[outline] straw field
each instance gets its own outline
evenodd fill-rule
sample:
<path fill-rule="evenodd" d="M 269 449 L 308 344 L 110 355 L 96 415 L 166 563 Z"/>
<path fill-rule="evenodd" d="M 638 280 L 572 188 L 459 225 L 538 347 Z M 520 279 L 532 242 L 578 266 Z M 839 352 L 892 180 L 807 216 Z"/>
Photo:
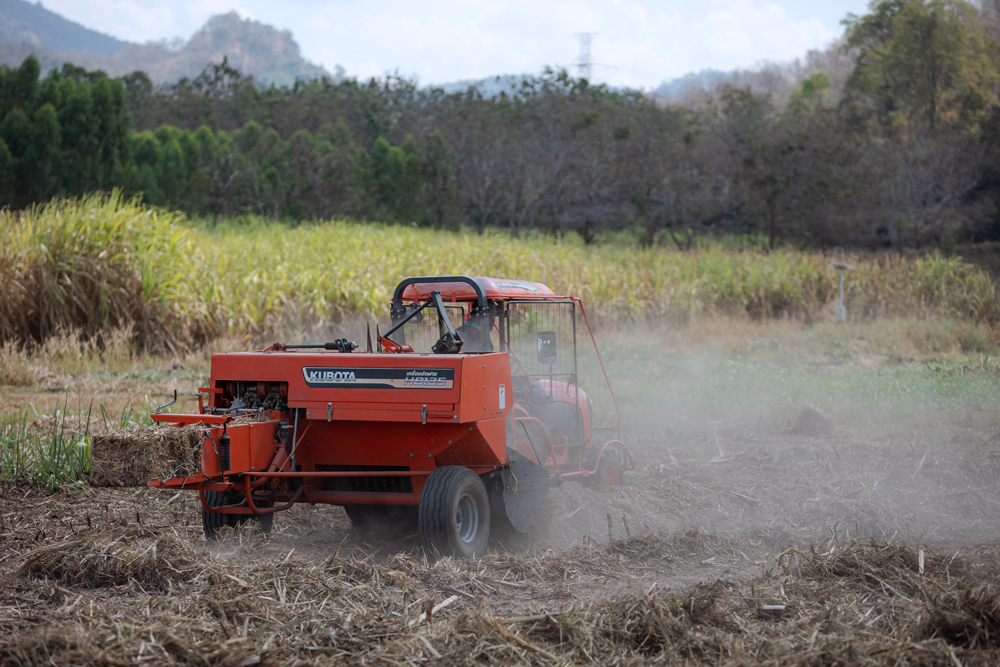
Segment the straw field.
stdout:
<path fill-rule="evenodd" d="M 494 231 L 481 235 L 430 231 L 412 227 L 332 221 L 292 227 L 254 220 L 224 221 L 214 225 L 188 221 L 179 215 L 145 207 L 114 194 L 58 201 L 23 212 L 0 212 L 0 342 L 40 343 L 58 331 L 78 331 L 91 336 L 129 326 L 142 348 L 167 350 L 198 345 L 224 333 L 264 334 L 290 322 L 299 327 L 344 317 L 385 315 L 392 288 L 403 276 L 459 273 L 541 281 L 559 292 L 582 296 L 600 321 L 665 320 L 684 322 L 707 314 L 752 319 L 795 317 L 809 322 L 827 316 L 836 297 L 838 277 L 829 257 L 818 252 L 730 250 L 714 244 L 691 253 L 610 243 L 589 246 L 548 237 L 514 238 Z M 891 254 L 843 258 L 856 265 L 845 285 L 849 313 L 860 320 L 891 316 L 956 318 L 995 325 L 1000 323 L 1000 292 L 988 274 L 958 259 L 931 255 L 912 260 Z"/>
<path fill-rule="evenodd" d="M 555 489 L 531 531 L 528 551 L 507 551 L 498 545 L 479 561 L 427 560 L 409 526 L 387 534 L 352 531 L 341 508 L 301 506 L 279 516 L 269 540 L 248 529 L 230 533 L 215 547 L 200 539 L 199 502 L 186 494 L 150 490 L 97 488 L 55 494 L 9 489 L 0 495 L 0 665 L 68 664 L 79 665 L 594 665 L 899 665 L 920 666 L 991 665 L 1000 660 L 1000 543 L 991 511 L 1000 500 L 996 487 L 997 459 L 973 432 L 926 456 L 899 441 L 837 435 L 830 435 L 722 430 L 709 446 L 722 450 L 712 463 L 699 463 L 700 438 L 665 443 L 660 436 L 633 443 L 642 464 L 625 489 L 598 493 L 570 485 Z"/>

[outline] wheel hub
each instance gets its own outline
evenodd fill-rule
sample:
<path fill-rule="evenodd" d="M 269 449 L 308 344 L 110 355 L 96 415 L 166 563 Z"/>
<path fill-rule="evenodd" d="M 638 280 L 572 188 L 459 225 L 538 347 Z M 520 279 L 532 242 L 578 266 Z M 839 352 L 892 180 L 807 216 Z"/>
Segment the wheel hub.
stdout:
<path fill-rule="evenodd" d="M 464 543 L 469 543 L 473 541 L 478 533 L 479 521 L 479 509 L 473 497 L 468 494 L 464 494 L 459 500 L 456 513 L 456 528 L 458 536 Z"/>

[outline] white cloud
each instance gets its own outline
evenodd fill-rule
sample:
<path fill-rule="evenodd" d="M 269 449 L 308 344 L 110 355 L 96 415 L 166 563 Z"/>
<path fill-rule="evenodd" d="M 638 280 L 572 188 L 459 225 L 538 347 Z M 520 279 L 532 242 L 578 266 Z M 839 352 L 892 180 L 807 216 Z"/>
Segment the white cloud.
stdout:
<path fill-rule="evenodd" d="M 393 71 L 419 75 L 420 81 L 437 83 L 509 73 L 538 72 L 545 66 L 571 66 L 577 56 L 576 32 L 597 32 L 592 49 L 595 78 L 612 84 L 651 87 L 666 79 L 705 68 L 726 69 L 749 67 L 762 60 L 788 61 L 810 49 L 824 46 L 839 34 L 841 28 L 828 18 L 864 10 L 866 0 L 829 0 L 821 6 L 808 0 L 707 0 L 700 3 L 678 0 L 440 0 L 431 3 L 408 0 L 382 0 L 377 3 L 354 0 L 124 0 L 46 0 L 46 6 L 86 25 L 132 41 L 191 36 L 213 14 L 234 10 L 293 33 L 306 57 L 331 69 L 339 63 L 352 75 L 366 77 Z"/>

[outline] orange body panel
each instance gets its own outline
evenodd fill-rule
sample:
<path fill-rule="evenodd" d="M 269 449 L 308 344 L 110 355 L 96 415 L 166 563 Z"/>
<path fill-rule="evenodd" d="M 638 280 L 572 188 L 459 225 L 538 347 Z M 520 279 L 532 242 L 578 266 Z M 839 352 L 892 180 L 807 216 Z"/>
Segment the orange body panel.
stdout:
<path fill-rule="evenodd" d="M 459 355 L 410 354 L 402 355 L 370 354 L 361 353 L 345 354 L 333 352 L 250 352 L 246 353 L 227 353 L 213 355 L 211 367 L 211 388 L 223 387 L 226 381 L 251 381 L 284 382 L 288 384 L 288 404 L 290 408 L 320 409 L 325 419 L 330 402 L 337 409 L 373 409 L 391 411 L 417 410 L 416 420 L 420 420 L 421 404 L 449 405 L 459 402 L 461 392 L 458 386 L 463 357 Z M 452 388 L 366 388 L 363 382 L 339 381 L 335 379 L 317 386 L 309 386 L 303 369 L 323 369 L 331 373 L 359 367 L 371 369 L 402 369 L 418 371 L 451 370 L 456 374 Z M 221 394 L 212 394 L 212 406 L 223 407 Z M 398 415 L 385 415 L 394 421 L 406 421 Z"/>
<path fill-rule="evenodd" d="M 462 378 L 461 382 L 462 400 L 456 407 L 459 422 L 470 422 L 487 419 L 502 418 L 512 406 L 510 361 L 506 353 L 467 356 L 462 359 Z M 505 450 L 505 441 L 500 448 Z"/>
<path fill-rule="evenodd" d="M 277 433 L 280 421 L 265 421 L 263 422 L 227 426 L 226 430 L 230 438 L 230 469 L 225 471 L 221 470 L 220 457 L 217 453 L 223 432 L 222 426 L 205 430 L 212 437 L 206 437 L 202 444 L 202 468 L 206 476 L 218 476 L 226 472 L 244 473 L 267 470 L 274 457 L 276 448 L 279 443 Z"/>
<path fill-rule="evenodd" d="M 229 470 L 221 470 L 220 444 L 223 428 L 208 428 L 202 447 L 202 468 L 206 481 L 269 470 L 279 445 L 291 450 L 308 501 L 333 502 L 350 494 L 326 490 L 330 478 L 344 470 L 386 470 L 427 472 L 446 465 L 463 465 L 484 473 L 506 464 L 506 430 L 504 416 L 510 408 L 511 366 L 507 353 L 468 355 L 407 354 L 403 355 L 321 352 L 255 352 L 212 355 L 209 406 L 225 409 L 233 398 L 229 390 L 238 383 L 281 383 L 287 393 L 288 413 L 265 413 L 271 421 L 228 425 L 231 464 Z M 399 494 L 400 503 L 412 504 L 420 495 L 426 476 L 412 476 L 412 494 Z M 299 416 L 294 447 L 289 433 L 295 411 Z M 276 472 L 291 471 L 291 464 L 284 464 Z M 285 424 L 284 442 L 278 429 Z M 373 373 L 385 376 L 372 379 Z"/>

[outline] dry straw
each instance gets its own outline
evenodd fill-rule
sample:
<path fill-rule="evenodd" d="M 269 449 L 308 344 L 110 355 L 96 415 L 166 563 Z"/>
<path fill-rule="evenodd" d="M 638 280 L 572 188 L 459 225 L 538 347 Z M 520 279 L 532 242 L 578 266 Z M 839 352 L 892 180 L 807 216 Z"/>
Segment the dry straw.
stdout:
<path fill-rule="evenodd" d="M 565 605 L 532 605 L 531 590 L 553 585 L 571 571 L 589 582 L 646 570 L 659 559 L 686 560 L 693 541 L 711 550 L 713 539 L 695 534 L 633 537 L 600 547 L 579 547 L 570 551 L 493 555 L 477 561 L 425 560 L 400 553 L 381 564 L 335 554 L 316 564 L 294 555 L 254 559 L 252 543 L 235 560 L 193 550 L 171 537 L 137 531 L 92 537 L 81 536 L 46 545 L 24 555 L 16 573 L 4 573 L 5 596 L 52 595 L 51 581 L 69 587 L 49 609 L 77 605 L 87 613 L 53 623 L 37 616 L 16 621 L 19 631 L 0 637 L 0 665 L 55 664 L 136 664 L 148 651 L 157 664 L 249 665 L 254 664 L 359 665 L 453 664 L 464 665 L 569 665 L 662 663 L 680 665 L 988 665 L 1000 658 L 998 598 L 991 588 L 968 588 L 969 572 L 997 572 L 994 554 L 929 555 L 925 573 L 919 573 L 917 549 L 883 540 L 831 541 L 780 554 L 777 566 L 752 579 L 708 581 L 672 591 L 633 585 L 631 591 L 603 594 L 599 590 Z M 110 592 L 84 595 L 95 586 Z"/>

